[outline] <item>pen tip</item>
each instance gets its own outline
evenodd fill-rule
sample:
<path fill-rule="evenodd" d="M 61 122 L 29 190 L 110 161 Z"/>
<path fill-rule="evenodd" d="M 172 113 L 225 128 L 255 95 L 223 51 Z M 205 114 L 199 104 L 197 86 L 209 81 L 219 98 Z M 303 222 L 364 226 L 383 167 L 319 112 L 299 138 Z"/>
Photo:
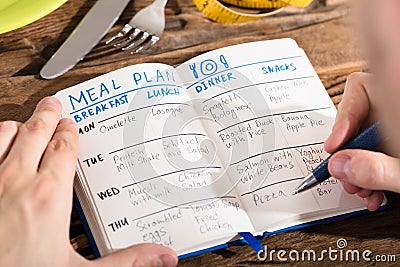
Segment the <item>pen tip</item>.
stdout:
<path fill-rule="evenodd" d="M 294 195 L 298 194 L 298 191 L 296 190 L 291 194 Z"/>

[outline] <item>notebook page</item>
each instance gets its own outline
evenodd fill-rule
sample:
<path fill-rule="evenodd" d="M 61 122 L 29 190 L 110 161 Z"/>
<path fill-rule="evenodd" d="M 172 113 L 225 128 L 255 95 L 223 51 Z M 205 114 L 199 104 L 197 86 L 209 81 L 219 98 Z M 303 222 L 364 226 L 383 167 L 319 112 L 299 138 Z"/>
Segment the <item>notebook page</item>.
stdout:
<path fill-rule="evenodd" d="M 277 230 L 315 219 L 319 219 L 350 210 L 357 210 L 365 207 L 362 199 L 346 194 L 336 180 L 331 179 L 307 192 L 292 197 L 294 190 L 304 177 L 327 156 L 323 149 L 323 143 L 330 132 L 336 114 L 336 110 L 303 50 L 299 48 L 293 40 L 281 39 L 233 46 L 213 51 L 195 58 L 177 69 L 186 82 L 193 81 L 187 87 L 191 98 L 205 98 L 200 109 L 205 117 L 209 117 L 208 135 L 212 136 L 222 160 L 228 165 L 227 172 L 236 185 L 235 190 L 239 194 L 257 232 Z M 219 77 L 220 82 L 214 82 Z M 229 80 L 228 76 L 235 77 Z M 224 82 L 222 75 L 226 76 Z"/>
<path fill-rule="evenodd" d="M 158 64 L 144 64 L 125 68 L 99 77 L 60 92 L 56 95 L 63 103 L 63 116 L 73 118 L 80 128 L 80 146 L 79 154 L 80 178 L 85 191 L 89 193 L 87 202 L 81 203 L 84 209 L 93 203 L 99 225 L 94 226 L 92 230 L 98 228 L 104 235 L 100 241 L 98 232 L 96 243 L 105 245 L 99 248 L 102 255 L 133 244 L 147 242 L 157 243 L 173 248 L 179 254 L 191 252 L 190 248 L 206 248 L 218 242 L 227 241 L 234 237 L 238 231 L 253 230 L 252 226 L 237 197 L 234 192 L 222 196 L 214 187 L 206 187 L 224 172 L 221 163 L 215 155 L 201 124 L 197 122 L 186 123 L 185 116 L 193 116 L 188 97 L 175 70 L 169 66 Z M 202 190 L 201 194 L 193 194 L 190 189 L 204 187 L 209 190 Z M 243 215 L 243 219 L 232 221 L 231 217 L 240 218 Z"/>

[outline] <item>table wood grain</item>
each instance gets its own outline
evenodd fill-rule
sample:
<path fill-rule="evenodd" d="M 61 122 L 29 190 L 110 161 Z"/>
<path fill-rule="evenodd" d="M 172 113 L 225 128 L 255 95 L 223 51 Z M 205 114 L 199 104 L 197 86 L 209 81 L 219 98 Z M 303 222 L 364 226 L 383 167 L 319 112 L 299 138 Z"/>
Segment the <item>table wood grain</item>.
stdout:
<path fill-rule="evenodd" d="M 25 121 L 31 114 L 38 101 L 45 96 L 53 94 L 65 88 L 122 67 L 145 62 L 157 62 L 176 65 L 204 52 L 230 45 L 247 42 L 288 37 L 295 39 L 301 47 L 305 50 L 334 103 L 338 104 L 341 99 L 347 74 L 352 72 L 364 70 L 368 67 L 359 52 L 359 47 L 354 39 L 357 34 L 349 26 L 349 0 L 331 0 L 305 11 L 291 10 L 272 17 L 242 24 L 226 25 L 211 22 L 198 11 L 191 0 L 169 0 L 166 9 L 166 30 L 158 44 L 145 52 L 135 55 L 119 51 L 103 44 L 105 40 L 120 30 L 133 14 L 151 2 L 150 0 L 135 0 L 130 3 L 116 24 L 97 46 L 74 68 L 65 74 L 53 80 L 42 80 L 38 74 L 40 69 L 73 30 L 96 1 L 69 0 L 61 7 L 49 15 L 31 24 L 0 36 L 0 120 L 12 120 Z M 309 227 L 303 229 L 272 235 L 262 242 L 270 249 L 291 251 L 311 249 L 317 252 L 330 248 L 335 249 L 337 240 L 343 238 L 347 240 L 348 249 L 371 250 L 374 255 L 394 255 L 400 263 L 400 198 L 398 194 L 388 193 L 389 207 L 384 211 L 366 214 Z M 260 261 L 252 250 L 247 246 L 236 246 L 179 261 L 181 266 L 272 266 L 288 264 L 301 267 L 307 263 L 303 261 L 282 262 L 276 259 L 272 261 Z M 93 253 L 79 217 L 74 206 L 71 218 L 70 237 L 72 246 L 84 257 L 93 258 Z M 397 266 L 396 262 L 348 262 L 332 261 L 326 256 L 324 261 L 314 264 L 322 266 L 334 266 L 346 264 L 350 266 Z"/>

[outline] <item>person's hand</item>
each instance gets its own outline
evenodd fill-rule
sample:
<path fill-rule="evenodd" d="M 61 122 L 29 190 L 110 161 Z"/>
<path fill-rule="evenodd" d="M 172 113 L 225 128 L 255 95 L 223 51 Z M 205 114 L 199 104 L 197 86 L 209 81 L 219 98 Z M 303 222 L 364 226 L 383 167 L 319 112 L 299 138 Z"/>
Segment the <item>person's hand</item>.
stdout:
<path fill-rule="evenodd" d="M 121 267 L 148 266 L 167 267 L 176 265 L 178 260 L 175 252 L 166 247 L 153 244 L 142 244 L 133 246 L 93 261 L 88 261 L 74 251 L 69 241 L 69 234 L 70 216 L 72 205 L 73 181 L 77 157 L 78 145 L 78 133 L 76 124 L 68 119 L 60 119 L 61 111 L 61 103 L 53 97 L 47 97 L 39 103 L 31 118 L 24 124 L 11 121 L 0 123 L 0 266 L 15 267 L 28 266 L 52 267 L 59 266 L 63 267 L 82 266 L 116 266 Z"/>
<path fill-rule="evenodd" d="M 382 153 L 355 149 L 350 150 L 344 150 L 334 153 L 331 158 L 328 165 L 329 171 L 334 177 L 340 179 L 345 190 L 351 194 L 356 194 L 366 199 L 367 208 L 370 210 L 377 210 L 382 203 L 384 198 L 382 190 L 400 192 L 400 160 Z M 372 78 L 372 74 L 362 73 L 353 73 L 348 77 L 343 97 L 338 109 L 337 116 L 333 127 L 332 132 L 326 141 L 324 148 L 328 153 L 332 153 L 361 130 L 378 119 L 377 108 L 374 104 Z"/>

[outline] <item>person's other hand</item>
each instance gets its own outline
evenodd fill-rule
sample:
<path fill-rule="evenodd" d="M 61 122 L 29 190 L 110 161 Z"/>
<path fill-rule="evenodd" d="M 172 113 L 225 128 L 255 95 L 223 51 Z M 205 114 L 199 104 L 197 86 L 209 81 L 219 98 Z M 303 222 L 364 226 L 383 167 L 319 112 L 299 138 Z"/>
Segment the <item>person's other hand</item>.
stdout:
<path fill-rule="evenodd" d="M 368 210 L 377 210 L 382 203 L 384 198 L 382 190 L 400 192 L 400 160 L 382 153 L 355 149 L 339 151 L 333 154 L 328 165 L 329 171 L 334 177 L 340 179 L 345 190 L 351 194 L 356 194 L 365 199 Z M 338 109 L 337 116 L 333 127 L 332 132 L 326 141 L 324 147 L 328 153 L 332 153 L 361 130 L 377 119 L 378 115 L 373 99 L 372 82 L 372 75 L 365 73 L 353 73 L 348 77 L 343 97 Z"/>
<path fill-rule="evenodd" d="M 56 98 L 48 97 L 40 102 L 30 119 L 24 124 L 11 121 L 0 123 L 0 266 L 15 267 L 21 267 L 38 266 L 43 267 L 66 266 L 116 266 L 120 267 L 147 266 L 167 267 L 176 265 L 178 260 L 175 252 L 168 248 L 154 244 L 142 244 L 133 246 L 93 261 L 88 261 L 74 251 L 69 241 L 70 216 L 72 207 L 73 181 L 77 157 L 78 145 L 78 133 L 76 124 L 68 119 L 60 119 L 62 105 Z"/>

